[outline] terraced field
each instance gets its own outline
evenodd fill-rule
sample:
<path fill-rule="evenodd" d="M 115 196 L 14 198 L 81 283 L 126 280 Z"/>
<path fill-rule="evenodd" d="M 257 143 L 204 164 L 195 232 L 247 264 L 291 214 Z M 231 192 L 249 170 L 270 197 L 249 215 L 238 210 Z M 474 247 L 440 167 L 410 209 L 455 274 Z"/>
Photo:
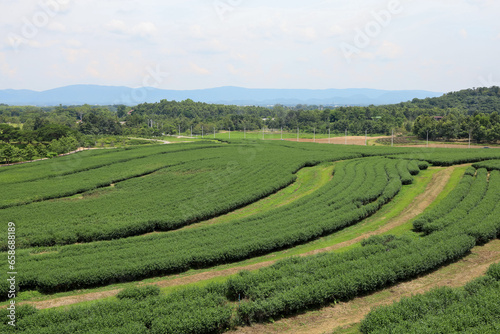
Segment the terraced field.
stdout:
<path fill-rule="evenodd" d="M 272 141 L 233 140 L 217 143 L 190 143 L 123 150 L 83 152 L 71 157 L 0 168 L 0 211 L 5 232 L 10 221 L 15 224 L 16 242 L 16 331 L 24 333 L 216 333 L 238 328 L 244 332 L 252 324 L 287 317 L 386 289 L 403 281 L 412 280 L 467 257 L 477 246 L 491 243 L 500 232 L 500 175 L 497 167 L 500 154 L 497 150 L 467 150 L 370 147 Z M 0 331 L 12 332 L 7 316 L 9 310 L 3 309 Z M 11 244 L 5 233 L 0 240 L 5 260 Z M 10 286 L 5 279 L 0 284 L 5 307 Z M 367 325 L 348 327 L 354 332 L 369 332 Z M 0 263 L 0 272 L 9 273 L 7 260 Z M 332 322 L 330 331 L 338 327 Z"/>

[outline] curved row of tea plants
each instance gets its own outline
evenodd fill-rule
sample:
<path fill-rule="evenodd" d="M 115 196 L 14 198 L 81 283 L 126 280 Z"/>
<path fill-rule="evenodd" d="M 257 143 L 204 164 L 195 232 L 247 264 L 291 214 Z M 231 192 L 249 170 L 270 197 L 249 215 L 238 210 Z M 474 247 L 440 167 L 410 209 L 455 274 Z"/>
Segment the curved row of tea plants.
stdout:
<path fill-rule="evenodd" d="M 47 246 L 115 239 L 157 231 L 164 231 L 177 228 L 229 212 L 260 199 L 292 183 L 296 178 L 295 172 L 305 166 L 317 164 L 324 161 L 358 157 L 357 153 L 324 153 L 310 152 L 298 155 L 278 147 L 266 144 L 259 152 L 251 146 L 239 146 L 221 145 L 216 148 L 193 150 L 152 156 L 106 167 L 105 169 L 116 170 L 128 173 L 133 171 L 132 166 L 136 165 L 138 170 L 152 168 L 156 169 L 170 161 L 183 164 L 162 169 L 146 177 L 130 179 L 119 183 L 114 187 L 81 194 L 76 198 L 65 198 L 60 200 L 39 202 L 0 210 L 3 215 L 20 226 L 17 236 L 18 247 Z M 78 175 L 88 173 L 94 175 L 99 169 L 67 176 L 78 180 Z M 149 163 L 143 168 L 140 163 L 145 160 L 150 160 L 156 164 Z M 3 237 L 0 247 L 5 250 L 6 241 Z M 108 176 L 119 175 L 118 172 Z M 43 221 L 43 229 L 39 228 Z"/>
<path fill-rule="evenodd" d="M 366 294 L 417 276 L 463 256 L 476 244 L 472 237 L 451 232 L 440 232 L 419 241 L 395 239 L 394 244 L 390 242 L 379 246 L 378 251 L 367 255 L 358 256 L 353 252 L 336 255 L 328 254 L 317 258 L 301 259 L 293 261 L 284 261 L 280 266 L 267 268 L 255 273 L 242 273 L 237 277 L 229 280 L 229 297 L 245 299 L 239 306 L 238 311 L 239 318 L 247 324 L 294 313 L 333 302 L 349 300 L 357 296 Z"/>
<path fill-rule="evenodd" d="M 479 162 L 486 160 L 500 159 L 500 149 L 457 149 L 435 148 L 420 148 L 418 149 L 414 149 L 410 152 L 406 153 L 396 153 L 396 158 L 427 161 L 435 165 L 444 166 L 450 166 L 460 164 Z"/>
<path fill-rule="evenodd" d="M 259 321 L 300 311 L 326 303 L 345 300 L 389 286 L 397 282 L 409 279 L 464 256 L 477 244 L 496 238 L 500 230 L 500 172 L 492 172 L 488 186 L 488 191 L 476 208 L 469 211 L 460 221 L 456 221 L 426 236 L 413 239 L 399 239 L 391 240 L 380 237 L 365 243 L 369 250 L 358 250 L 340 254 L 326 254 L 315 257 L 297 258 L 283 261 L 278 264 L 253 273 L 243 272 L 237 277 L 229 280 L 229 297 L 234 300 L 239 298 L 244 300 L 238 308 L 239 317 L 247 323 Z M 485 184 L 485 179 L 480 177 Z"/>
<path fill-rule="evenodd" d="M 201 150 L 202 154 L 188 155 L 184 152 L 178 152 L 166 154 L 158 154 L 140 158 L 132 159 L 125 162 L 115 163 L 100 167 L 61 176 L 41 179 L 28 182 L 12 183 L 2 185 L 2 196 L 0 199 L 0 210 L 11 206 L 22 205 L 45 200 L 66 197 L 103 187 L 132 178 L 146 175 L 167 167 L 195 160 L 202 164 L 201 160 L 211 158 L 212 154 L 203 154 L 207 150 Z"/>
<path fill-rule="evenodd" d="M 91 334 L 180 334 L 221 333 L 230 327 L 233 310 L 224 296 L 224 287 L 219 288 L 187 289 L 164 296 L 153 296 L 141 298 L 122 298 L 122 300 L 97 302 L 87 306 L 79 306 L 66 310 L 51 309 L 39 311 L 29 305 L 18 306 L 16 310 L 16 328 L 8 325 L 9 310 L 5 309 L 0 310 L 0 333 L 51 334 L 57 333 L 64 334 L 80 333 Z"/>
<path fill-rule="evenodd" d="M 494 170 L 500 170 L 500 160 L 487 160 L 489 161 L 485 161 L 473 164 L 473 167 L 478 168 L 485 168 L 489 170 L 489 171 Z"/>
<path fill-rule="evenodd" d="M 162 154 L 170 152 L 178 152 L 219 146 L 207 144 L 179 144 L 177 145 L 158 145 L 143 147 L 137 147 L 83 151 L 78 153 L 56 158 L 24 164 L 12 166 L 5 166 L 0 168 L 0 185 L 27 182 L 67 175 L 124 162 L 157 154 Z"/>
<path fill-rule="evenodd" d="M 62 333 L 66 332 L 99 333 L 221 333 L 236 325 L 281 316 L 339 300 L 346 300 L 422 274 L 463 256 L 476 244 L 477 240 L 469 231 L 480 231 L 482 226 L 493 225 L 500 232 L 500 209 L 498 188 L 500 184 L 500 172 L 492 172 L 489 182 L 488 191 L 478 206 L 482 206 L 481 221 L 468 225 L 471 230 L 465 232 L 457 226 L 450 226 L 421 238 L 381 236 L 367 239 L 362 246 L 340 254 L 331 253 L 283 260 L 272 266 L 253 273 L 244 272 L 224 283 L 216 283 L 204 289 L 183 289 L 164 296 L 149 296 L 150 292 L 138 293 L 123 293 L 127 297 L 120 300 L 100 302 L 92 305 L 74 307 L 69 310 L 55 310 L 39 311 L 29 307 L 22 307 L 18 312 L 18 333 Z M 414 299 L 401 303 L 402 307 L 376 311 L 363 323 L 367 333 L 384 333 L 391 332 L 412 333 L 410 329 L 415 328 L 418 333 L 427 326 L 449 329 L 456 325 L 475 333 L 488 333 L 497 328 L 497 318 L 500 270 L 497 265 L 488 271 L 491 278 L 479 280 L 468 285 L 464 292 L 436 292 L 428 298 Z M 437 311 L 444 317 L 442 325 L 433 316 Z M 467 217 L 478 214 L 479 210 L 471 210 Z M 7 321 L 4 317 L 2 329 L 8 330 Z M 8 311 L 0 311 L 1 316 L 6 315 Z M 236 316 L 231 310 L 236 307 Z M 425 327 L 413 327 L 419 324 Z"/>
<path fill-rule="evenodd" d="M 83 152 L 77 161 L 68 160 L 68 167 L 60 157 L 56 166 L 49 161 L 26 165 L 9 167 L 9 173 L 17 183 L 6 185 L 0 204 L 4 206 L 75 194 L 131 177 L 149 173 L 173 162 L 162 162 L 162 157 L 169 158 L 175 156 L 177 160 L 216 159 L 219 164 L 210 170 L 201 161 L 194 169 L 191 165 L 189 173 L 198 173 L 194 180 L 176 171 L 170 173 L 168 169 L 144 179 L 121 182 L 116 188 L 82 194 L 78 199 L 32 203 L 22 208 L 8 208 L 1 214 L 23 224 L 18 236 L 20 247 L 45 246 L 121 238 L 156 231 L 170 230 L 225 213 L 257 200 L 291 183 L 295 179 L 293 173 L 300 167 L 326 161 L 354 158 L 368 155 L 401 154 L 407 153 L 410 149 L 372 148 L 323 145 L 270 142 L 239 142 L 228 145 L 188 144 L 177 147 L 167 145 L 101 153 Z M 412 181 L 410 174 L 418 170 L 413 161 L 405 167 L 402 161 L 400 171 L 404 185 Z M 35 179 L 27 177 L 32 182 L 20 182 L 20 178 L 29 172 Z M 5 242 L 0 242 L 0 249 L 5 249 Z M 40 222 L 44 222 L 44 228 L 40 230 Z M 92 156 L 83 158 L 85 153 Z"/>
<path fill-rule="evenodd" d="M 390 306 L 381 307 L 370 312 L 361 323 L 361 332 L 367 334 L 399 333 L 403 334 L 412 333 L 463 333 L 492 334 L 500 332 L 500 318 L 498 313 L 500 309 L 500 264 L 494 264 L 489 267 L 486 275 L 470 282 L 463 287 L 454 289 L 446 287 L 439 288 L 427 293 L 409 298 L 404 298 L 400 301 Z"/>
<path fill-rule="evenodd" d="M 397 166 L 400 161 L 392 159 L 378 158 L 367 158 L 341 162 L 332 180 L 313 194 L 303 197 L 292 204 L 261 214 L 219 225 L 206 226 L 194 229 L 87 244 L 66 246 L 54 249 L 44 249 L 49 253 L 36 255 L 20 252 L 18 256 L 21 289 L 39 289 L 48 292 L 70 290 L 79 288 L 105 285 L 117 281 L 129 281 L 149 277 L 179 272 L 192 268 L 198 268 L 236 261 L 264 254 L 306 242 L 356 223 L 374 213 L 397 194 L 401 188 L 401 178 Z"/>
<path fill-rule="evenodd" d="M 464 184 L 468 185 L 467 179 L 473 179 L 465 194 L 465 195 L 458 192 L 464 188 L 456 188 L 453 194 L 456 199 L 461 198 L 462 200 L 452 209 L 445 213 L 447 214 L 442 217 L 444 206 L 441 206 L 441 212 L 435 212 L 438 210 L 433 210 L 434 212 L 426 216 L 426 219 L 421 219 L 417 222 L 414 223 L 414 227 L 418 230 L 428 234 L 441 229 L 451 224 L 456 223 L 464 218 L 473 209 L 481 202 L 486 192 L 488 184 L 487 181 L 488 173 L 486 169 L 479 169 L 475 178 L 464 174 Z M 430 215 L 434 217 L 429 221 Z"/>
<path fill-rule="evenodd" d="M 457 186 L 453 189 L 449 195 L 441 201 L 439 206 L 436 206 L 420 215 L 413 221 L 413 225 L 416 231 L 421 231 L 423 226 L 442 217 L 449 212 L 458 206 L 461 201 L 468 195 L 471 186 L 474 180 L 474 176 L 476 172 L 475 168 L 470 168 L 466 170 L 464 175 Z M 472 175 L 471 170 L 473 170 Z"/>

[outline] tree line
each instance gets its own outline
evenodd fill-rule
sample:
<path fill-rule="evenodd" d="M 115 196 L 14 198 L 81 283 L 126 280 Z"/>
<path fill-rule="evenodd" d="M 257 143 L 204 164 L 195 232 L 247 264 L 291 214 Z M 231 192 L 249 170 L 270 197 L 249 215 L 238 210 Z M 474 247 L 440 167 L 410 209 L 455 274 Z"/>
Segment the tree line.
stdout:
<path fill-rule="evenodd" d="M 102 106 L 62 106 L 52 107 L 10 106 L 0 103 L 0 123 L 10 123 L 18 127 L 3 125 L 0 131 L 0 140 L 7 142 L 47 142 L 64 137 L 72 137 L 83 143 L 86 139 L 90 145 L 94 137 L 106 135 L 116 135 L 148 137 L 194 133 L 198 134 L 222 130 L 256 130 L 264 128 L 282 129 L 294 131 L 299 127 L 301 132 L 326 133 L 329 129 L 333 133 L 343 133 L 347 130 L 352 136 L 366 133 L 388 135 L 394 131 L 401 134 L 414 134 L 423 139 L 458 139 L 471 137 L 478 142 L 487 141 L 494 142 L 500 140 L 500 87 L 490 88 L 475 88 L 449 93 L 437 98 L 416 99 L 398 104 L 375 106 L 343 106 L 331 107 L 298 105 L 294 107 L 279 105 L 270 107 L 226 105 L 201 103 L 189 99 L 182 102 L 162 100 L 156 103 L 145 103 L 130 107 L 124 105 Z"/>

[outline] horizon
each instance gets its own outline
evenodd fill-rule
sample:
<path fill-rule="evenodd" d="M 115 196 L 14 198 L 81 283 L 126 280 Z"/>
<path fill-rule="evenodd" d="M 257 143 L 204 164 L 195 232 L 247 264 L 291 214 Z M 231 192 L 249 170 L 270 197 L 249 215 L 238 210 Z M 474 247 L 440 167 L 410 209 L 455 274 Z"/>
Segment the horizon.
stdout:
<path fill-rule="evenodd" d="M 61 105 L 80 105 L 84 104 L 97 105 L 127 105 L 131 106 L 143 103 L 154 103 L 162 100 L 177 101 L 191 100 L 211 104 L 240 105 L 255 105 L 262 106 L 283 105 L 292 106 L 300 104 L 307 105 L 339 106 L 346 105 L 385 105 L 411 101 L 416 98 L 421 99 L 443 96 L 444 92 L 437 92 L 418 90 L 387 90 L 360 88 L 346 89 L 268 89 L 262 88 L 256 89 L 232 86 L 219 87 L 196 90 L 168 90 L 151 87 L 132 88 L 124 86 L 112 86 L 79 84 L 81 85 L 71 85 L 44 91 L 24 90 L 0 90 L 0 102 L 10 105 L 34 105 L 38 106 Z"/>
<path fill-rule="evenodd" d="M 5 90 L 27 90 L 37 92 L 44 92 L 63 88 L 79 86 L 109 87 L 118 88 L 139 89 L 143 88 L 148 89 L 171 90 L 172 91 L 187 91 L 206 90 L 210 90 L 226 88 L 235 88 L 249 90 L 309 90 L 313 91 L 340 90 L 364 90 L 385 91 L 389 92 L 408 91 L 420 91 L 425 92 L 440 93 L 445 94 L 453 91 L 445 92 L 432 91 L 423 89 L 383 89 L 362 87 L 356 88 L 352 87 L 342 88 L 321 88 L 317 89 L 311 88 L 267 88 L 269 87 L 252 88 L 240 86 L 231 86 L 233 85 L 211 87 L 194 89 L 167 89 L 155 87 L 151 87 L 143 86 L 133 87 L 121 85 L 92 84 L 82 84 L 76 83 L 68 85 L 55 87 L 42 90 L 26 89 L 23 88 L 17 89 L 10 88 L 0 89 L 0 91 Z M 472 89 L 473 87 L 465 88 L 460 90 Z"/>
<path fill-rule="evenodd" d="M 24 89 L 42 91 L 78 84 L 135 87 L 149 87 L 171 90 L 194 90 L 233 86 L 254 89 L 347 89 L 418 90 L 437 92 L 450 92 L 474 87 L 500 85 L 500 73 L 495 56 L 500 53 L 500 29 L 496 15 L 500 10 L 500 3 L 490 0 L 459 0 L 450 5 L 444 1 L 375 0 L 359 1 L 314 0 L 306 3 L 296 0 L 276 0 L 271 3 L 262 0 L 248 1 L 239 0 L 187 1 L 173 0 L 166 3 L 155 0 L 136 1 L 54 0 L 29 0 L 18 3 L 0 4 L 1 11 L 0 30 L 6 38 L 0 39 L 0 89 Z"/>

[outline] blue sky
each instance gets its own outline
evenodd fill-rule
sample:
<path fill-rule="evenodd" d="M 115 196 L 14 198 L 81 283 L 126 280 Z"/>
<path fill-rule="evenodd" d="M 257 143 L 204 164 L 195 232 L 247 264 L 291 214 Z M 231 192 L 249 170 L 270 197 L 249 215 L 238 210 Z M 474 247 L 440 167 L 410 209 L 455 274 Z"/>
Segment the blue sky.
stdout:
<path fill-rule="evenodd" d="M 225 86 L 238 86 L 250 88 L 308 88 L 313 89 L 336 88 L 418 89 L 446 92 L 466 88 L 500 84 L 500 19 L 500 0 L 308 0 L 170 0 L 166 1 L 148 0 L 24 0 L 20 1 L 0 0 L 0 88 L 44 90 L 72 84 L 116 85 L 133 87 L 150 86 L 167 89 L 195 89 Z"/>

